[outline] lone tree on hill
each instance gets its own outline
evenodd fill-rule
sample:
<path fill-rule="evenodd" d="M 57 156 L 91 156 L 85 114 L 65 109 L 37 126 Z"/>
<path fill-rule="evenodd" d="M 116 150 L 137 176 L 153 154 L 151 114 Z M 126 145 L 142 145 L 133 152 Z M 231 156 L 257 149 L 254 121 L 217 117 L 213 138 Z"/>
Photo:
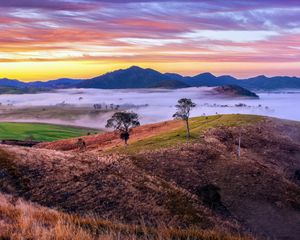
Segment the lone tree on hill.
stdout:
<path fill-rule="evenodd" d="M 183 98 L 179 100 L 178 99 L 178 104 L 176 105 L 177 111 L 173 116 L 173 118 L 177 119 L 181 119 L 185 121 L 186 125 L 187 133 L 187 138 L 190 138 L 190 131 L 189 122 L 190 112 L 192 108 L 196 107 L 196 105 L 197 104 L 193 103 L 191 99 Z"/>
<path fill-rule="evenodd" d="M 120 138 L 125 141 L 126 146 L 130 136 L 130 130 L 135 127 L 140 126 L 139 118 L 138 114 L 137 114 L 133 112 L 117 112 L 113 114 L 113 116 L 108 120 L 107 121 L 106 128 L 113 128 L 116 130 L 120 131 Z"/>

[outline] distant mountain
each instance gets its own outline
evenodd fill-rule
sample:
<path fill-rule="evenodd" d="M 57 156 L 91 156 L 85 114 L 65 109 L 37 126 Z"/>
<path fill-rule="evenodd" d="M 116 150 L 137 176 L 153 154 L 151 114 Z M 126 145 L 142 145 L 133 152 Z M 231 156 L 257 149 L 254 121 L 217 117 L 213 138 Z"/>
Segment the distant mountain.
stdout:
<path fill-rule="evenodd" d="M 82 88 L 91 88 L 112 89 L 117 89 L 140 88 L 150 88 L 164 81 L 172 80 L 171 78 L 157 71 L 150 69 L 144 69 L 136 66 L 132 66 L 131 68 L 119 70 L 102 75 L 98 77 L 87 80 L 77 85 L 77 87 Z"/>
<path fill-rule="evenodd" d="M 75 87 L 84 80 L 79 80 L 66 78 L 62 78 L 60 79 L 47 81 L 45 82 L 39 81 L 35 82 L 31 82 L 27 84 L 28 86 L 38 88 L 49 88 L 53 89 L 64 88 L 70 88 Z"/>
<path fill-rule="evenodd" d="M 2 87 L 6 87 L 25 88 L 29 88 L 34 89 L 32 88 L 41 89 L 50 89 L 69 88 L 76 87 L 79 83 L 83 81 L 84 80 L 78 80 L 65 78 L 43 82 L 42 81 L 30 82 L 22 82 L 18 80 L 3 78 L 4 79 L 0 79 L 0 86 Z"/>
<path fill-rule="evenodd" d="M 238 79 L 228 75 L 220 76 L 216 76 L 207 72 L 190 77 L 182 76 L 176 73 L 166 73 L 164 74 L 149 68 L 145 69 L 133 65 L 132 67 L 111 72 L 90 79 L 80 80 L 65 78 L 43 82 L 42 81 L 26 83 L 16 80 L 12 80 L 4 78 L 0 80 L 0 86 L 16 87 L 21 88 L 30 87 L 44 89 L 75 88 L 89 88 L 112 89 L 144 88 L 173 88 L 196 87 L 200 87 L 204 86 L 213 87 L 229 85 L 235 85 L 254 90 L 264 90 L 287 89 L 300 89 L 300 78 L 283 76 L 271 77 L 262 76 L 264 75 L 246 79 Z"/>
<path fill-rule="evenodd" d="M 191 86 L 181 81 L 175 80 L 164 80 L 152 85 L 152 86 L 149 87 L 154 88 L 158 88 L 171 89 L 186 88 L 191 87 Z"/>
<path fill-rule="evenodd" d="M 185 77 L 183 80 L 183 82 L 191 86 L 197 87 L 206 86 L 211 87 L 215 86 L 219 86 L 231 84 L 235 84 L 238 80 L 234 78 L 229 76 L 225 76 L 217 77 L 210 73 L 204 73 L 191 77 Z"/>
<path fill-rule="evenodd" d="M 98 88 L 107 89 L 142 88 L 150 88 L 154 87 L 169 88 L 200 87 L 201 86 L 218 86 L 231 84 L 235 84 L 238 80 L 232 77 L 228 76 L 217 77 L 209 73 L 203 73 L 193 77 L 184 77 L 178 74 L 174 73 L 167 73 L 163 74 L 157 71 L 150 69 L 145 69 L 138 67 L 134 66 L 127 69 L 114 71 L 89 80 L 84 81 L 76 87 L 83 88 Z"/>
<path fill-rule="evenodd" d="M 26 83 L 22 82 L 18 80 L 3 78 L 1 79 L 0 80 L 0 86 L 7 87 L 18 87 L 18 88 L 22 87 L 26 87 Z"/>
<path fill-rule="evenodd" d="M 164 75 L 170 78 L 171 79 L 182 81 L 184 80 L 184 77 L 182 75 L 175 73 L 165 73 Z"/>
<path fill-rule="evenodd" d="M 300 78 L 294 77 L 283 76 L 271 77 L 270 78 L 263 75 L 252 78 L 241 80 L 241 82 L 239 82 L 239 85 L 245 87 L 252 89 L 257 89 L 270 90 L 279 89 L 290 88 L 290 89 L 294 88 L 299 89 L 300 87 Z"/>
<path fill-rule="evenodd" d="M 217 77 L 210 73 L 202 73 L 198 75 L 190 77 L 185 77 L 175 73 L 167 73 L 163 74 L 157 71 L 150 69 L 145 69 L 135 66 L 134 66 L 127 69 L 119 70 L 112 72 L 84 81 L 76 86 L 80 88 L 94 88 L 111 89 L 134 88 L 151 88 L 153 87 L 170 88 L 199 87 L 205 86 L 212 87 L 231 85 L 239 86 L 250 89 L 261 90 L 270 90 L 286 88 L 300 88 L 300 78 L 292 77 L 273 77 L 269 78 L 265 76 L 259 76 L 247 79 L 237 79 L 229 75 L 226 75 Z"/>
<path fill-rule="evenodd" d="M 29 87 L 20 87 L 4 86 L 0 86 L 0 95 L 3 94 L 28 94 L 37 93 L 45 91 L 45 89 L 41 89 Z"/>

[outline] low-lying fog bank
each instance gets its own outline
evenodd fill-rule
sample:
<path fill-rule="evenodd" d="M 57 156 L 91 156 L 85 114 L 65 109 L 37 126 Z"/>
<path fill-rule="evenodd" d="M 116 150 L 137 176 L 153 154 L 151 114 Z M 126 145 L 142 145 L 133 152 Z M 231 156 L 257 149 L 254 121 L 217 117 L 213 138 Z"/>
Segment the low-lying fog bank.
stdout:
<path fill-rule="evenodd" d="M 25 121 L 57 123 L 99 128 L 103 128 L 108 117 L 117 109 L 125 109 L 132 110 L 140 114 L 142 124 L 169 120 L 172 118 L 177 100 L 184 97 L 192 99 L 197 105 L 191 116 L 222 114 L 234 113 L 263 115 L 300 121 L 300 111 L 298 111 L 300 100 L 300 92 L 292 91 L 262 92 L 258 94 L 261 99 L 233 98 L 224 98 L 208 94 L 211 88 L 188 88 L 186 89 L 169 90 L 153 89 L 103 90 L 99 89 L 74 89 L 60 90 L 50 93 L 29 94 L 23 95 L 0 95 L 0 120 L 19 121 Z M 94 104 L 101 107 L 101 109 L 95 109 Z"/>

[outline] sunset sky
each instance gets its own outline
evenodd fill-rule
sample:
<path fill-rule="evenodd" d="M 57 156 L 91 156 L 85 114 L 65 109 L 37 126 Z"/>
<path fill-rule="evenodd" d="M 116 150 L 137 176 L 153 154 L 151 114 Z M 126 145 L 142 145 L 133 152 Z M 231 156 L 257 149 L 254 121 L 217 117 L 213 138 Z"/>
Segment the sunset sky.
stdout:
<path fill-rule="evenodd" d="M 279 75 L 300 76 L 300 0 L 232 0 L 177 1 L 163 0 L 159 1 L 115 0 L 106 1 L 88 0 L 0 0 L 0 78 L 5 77 L 27 81 L 53 79 L 62 77 L 85 78 L 96 76 L 106 72 L 135 65 L 154 68 L 163 72 L 175 72 L 188 75 L 209 71 L 217 75 L 228 74 L 238 77 L 248 77 L 262 74 L 270 76 Z"/>

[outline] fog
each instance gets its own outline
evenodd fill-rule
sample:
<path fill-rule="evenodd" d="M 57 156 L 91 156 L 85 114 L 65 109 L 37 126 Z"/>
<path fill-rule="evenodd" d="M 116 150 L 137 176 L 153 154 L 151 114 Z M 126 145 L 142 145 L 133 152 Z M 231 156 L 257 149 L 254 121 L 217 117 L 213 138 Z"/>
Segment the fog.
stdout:
<path fill-rule="evenodd" d="M 178 99 L 185 97 L 190 98 L 198 105 L 192 112 L 192 116 L 222 114 L 236 113 L 247 114 L 256 114 L 300 121 L 300 113 L 299 109 L 300 97 L 300 92 L 294 91 L 290 91 L 264 92 L 258 93 L 260 99 L 226 98 L 211 94 L 211 88 L 186 88 L 188 89 L 166 90 L 157 89 L 153 90 L 146 89 L 130 90 L 111 90 L 89 89 L 72 89 L 60 90 L 50 93 L 29 94 L 23 95 L 0 95 L 1 106 L 24 107 L 51 106 L 59 104 L 68 104 L 80 107 L 84 106 L 93 109 L 93 104 L 119 105 L 124 108 L 137 112 L 141 117 L 142 124 L 168 120 L 172 118 L 172 115 L 175 111 L 175 105 Z M 40 122 L 50 122 L 95 127 L 103 127 L 109 114 L 98 116 L 96 119 L 89 116 L 81 116 L 75 119 L 68 121 L 60 119 L 39 119 Z M 24 121 L 35 121 L 35 119 L 26 118 L 21 120 Z M 16 121 L 21 121 L 20 119 L 12 119 Z"/>

